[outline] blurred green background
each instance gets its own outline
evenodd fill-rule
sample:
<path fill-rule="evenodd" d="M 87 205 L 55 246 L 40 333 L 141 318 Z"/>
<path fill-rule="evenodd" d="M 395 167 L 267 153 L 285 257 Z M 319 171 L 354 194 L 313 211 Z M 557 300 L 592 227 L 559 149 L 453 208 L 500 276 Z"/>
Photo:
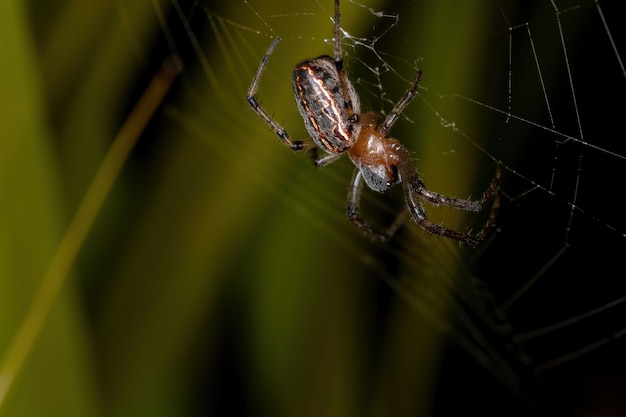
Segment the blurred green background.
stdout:
<path fill-rule="evenodd" d="M 493 403 L 523 411 L 516 398 L 520 378 L 501 355 L 471 338 L 483 333 L 466 322 L 457 298 L 480 299 L 482 288 L 468 272 L 483 252 L 427 236 L 414 223 L 402 229 L 397 239 L 386 245 L 374 244 L 359 234 L 344 217 L 344 200 L 352 169 L 347 159 L 317 171 L 304 155 L 292 155 L 246 105 L 245 92 L 265 49 L 276 34 L 284 38 L 271 60 L 259 92 L 262 103 L 296 138 L 304 135 L 291 94 L 290 73 L 296 61 L 330 52 L 332 2 L 297 5 L 286 1 L 217 4 L 147 0 L 85 2 L 73 0 L 51 2 L 4 0 L 0 6 L 0 89 L 0 112 L 3 129 L 0 153 L 0 416 L 172 416 L 197 415 L 426 416 L 431 410 L 444 344 L 442 332 L 485 361 L 467 372 L 491 373 L 484 390 L 494 393 Z M 376 105 L 376 87 L 366 100 L 376 111 L 399 98 L 426 56 L 425 83 L 476 97 L 486 80 L 499 86 L 506 81 L 506 71 L 490 72 L 484 35 L 500 11 L 488 2 L 437 2 L 400 4 L 367 3 L 367 7 L 401 13 L 401 36 L 376 47 L 405 60 L 385 88 L 385 102 Z M 430 188 L 452 195 L 478 195 L 489 182 L 496 165 L 472 144 L 458 142 L 458 133 L 442 127 L 443 120 L 416 99 L 407 121 L 399 122 L 393 133 L 419 156 L 419 166 Z M 185 68 L 134 147 L 119 176 L 104 178 L 115 182 L 93 224 L 86 224 L 86 240 L 68 240 L 66 233 L 107 152 L 162 60 L 174 51 L 182 56 Z M 372 14 L 366 9 L 345 1 L 341 25 L 354 35 L 372 38 Z M 488 119 L 454 109 L 454 101 L 438 104 L 475 140 Z M 79 250 L 68 273 L 50 274 L 63 238 Z M 382 221 L 392 216 L 399 199 L 367 196 L 367 208 Z M 433 212 L 433 219 L 466 230 L 480 222 L 451 211 Z M 355 79 L 368 76 L 354 56 L 361 50 L 346 42 Z M 457 155 L 444 153 L 454 139 Z M 499 155 L 516 155 L 513 147 Z"/>

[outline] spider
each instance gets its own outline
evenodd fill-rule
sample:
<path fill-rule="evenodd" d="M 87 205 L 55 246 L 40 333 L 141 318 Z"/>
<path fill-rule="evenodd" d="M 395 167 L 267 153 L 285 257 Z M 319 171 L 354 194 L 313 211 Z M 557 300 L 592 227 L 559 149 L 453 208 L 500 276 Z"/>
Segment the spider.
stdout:
<path fill-rule="evenodd" d="M 302 140 L 293 140 L 281 125 L 273 119 L 259 103 L 256 96 L 262 75 L 270 58 L 281 38 L 275 38 L 264 55 L 247 93 L 247 101 L 255 112 L 266 122 L 277 135 L 282 143 L 294 151 L 311 151 L 314 165 L 321 167 L 333 162 L 346 153 L 356 167 L 350 184 L 347 201 L 347 215 L 351 222 L 362 231 L 382 240 L 388 240 L 406 219 L 409 214 L 425 231 L 472 245 L 479 243 L 492 227 L 499 202 L 497 192 L 502 168 L 498 165 L 495 176 L 480 200 L 457 199 L 434 192 L 426 188 L 412 162 L 409 152 L 398 140 L 386 137 L 403 111 L 414 98 L 422 74 L 419 70 L 407 92 L 379 125 L 377 113 L 371 112 L 361 113 L 359 98 L 344 69 L 341 46 L 339 0 L 334 1 L 334 57 L 324 55 L 300 63 L 294 68 L 292 80 L 297 106 L 310 137 Z M 402 183 L 407 206 L 385 230 L 375 229 L 360 217 L 360 204 L 363 182 L 373 191 L 383 193 L 393 185 Z M 480 211 L 488 200 L 495 195 L 490 218 L 478 234 L 461 233 L 429 221 L 422 204 L 422 200 L 438 205 L 474 212 Z M 324 151 L 325 155 L 318 157 L 317 148 Z"/>

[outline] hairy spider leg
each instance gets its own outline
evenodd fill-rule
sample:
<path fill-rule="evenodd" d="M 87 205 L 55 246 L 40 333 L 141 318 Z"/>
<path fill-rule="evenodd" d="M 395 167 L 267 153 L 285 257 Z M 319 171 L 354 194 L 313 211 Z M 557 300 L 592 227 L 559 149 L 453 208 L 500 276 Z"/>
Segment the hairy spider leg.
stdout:
<path fill-rule="evenodd" d="M 414 80 L 402 99 L 398 101 L 390 113 L 386 117 L 383 123 L 379 126 L 377 130 L 381 135 L 386 136 L 397 120 L 400 115 L 404 110 L 411 102 L 415 96 L 416 91 L 422 75 L 422 71 L 418 70 L 417 74 Z"/>
<path fill-rule="evenodd" d="M 340 15 L 339 0 L 335 0 L 334 31 L 334 61 L 338 74 L 341 85 L 343 97 L 346 99 L 346 112 L 348 116 L 348 119 L 354 123 L 358 122 L 359 115 L 355 114 L 353 104 L 349 99 L 350 95 L 349 90 L 347 85 L 342 53 L 341 42 Z"/>
<path fill-rule="evenodd" d="M 292 140 L 282 125 L 277 122 L 262 108 L 257 99 L 256 95 L 263 73 L 272 54 L 278 43 L 280 42 L 281 38 L 277 37 L 273 41 L 267 50 L 262 60 L 251 84 L 248 90 L 246 100 L 257 114 L 267 123 L 278 136 L 282 143 L 294 151 L 299 151 L 308 150 L 314 147 L 313 141 L 309 139 L 299 140 Z"/>
<path fill-rule="evenodd" d="M 385 229 L 375 229 L 360 217 L 360 201 L 364 182 L 361 171 L 357 168 L 354 171 L 350 184 L 347 200 L 346 212 L 349 219 L 355 226 L 363 232 L 381 241 L 386 241 L 391 238 L 410 215 L 408 208 L 406 207 L 398 214 L 393 222 Z"/>
<path fill-rule="evenodd" d="M 467 200 L 448 197 L 428 190 L 413 165 L 408 151 L 403 147 L 398 150 L 399 164 L 398 168 L 405 192 L 406 201 L 413 218 L 421 227 L 432 233 L 459 240 L 471 245 L 476 245 L 486 236 L 489 230 L 493 226 L 499 205 L 498 190 L 501 174 L 501 164 L 497 166 L 496 173 L 491 183 L 480 200 Z M 473 235 L 469 233 L 461 233 L 433 223 L 428 220 L 420 200 L 425 200 L 435 205 L 446 206 L 472 212 L 480 211 L 484 206 L 495 194 L 496 196 L 489 218 L 477 235 Z"/>

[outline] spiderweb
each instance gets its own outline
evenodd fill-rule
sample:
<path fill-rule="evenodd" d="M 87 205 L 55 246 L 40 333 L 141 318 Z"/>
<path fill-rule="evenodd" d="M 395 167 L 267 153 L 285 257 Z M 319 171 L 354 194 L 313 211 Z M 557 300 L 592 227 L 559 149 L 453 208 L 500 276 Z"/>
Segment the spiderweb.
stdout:
<path fill-rule="evenodd" d="M 387 4 L 346 1 L 342 2 L 342 44 L 350 77 L 360 94 L 363 107 L 385 114 L 402 95 L 418 68 L 425 71 L 419 94 L 391 133 L 413 151 L 418 168 L 431 189 L 455 196 L 478 195 L 488 183 L 498 161 L 503 165 L 502 202 L 496 231 L 478 251 L 459 250 L 457 245 L 423 235 L 415 224 L 406 225 L 395 242 L 383 247 L 345 237 L 336 225 L 346 223 L 342 209 L 351 166 L 340 162 L 312 175 L 298 173 L 307 159 L 290 156 L 247 107 L 242 97 L 268 44 L 279 35 L 283 40 L 272 57 L 259 92 L 260 101 L 294 137 L 305 136 L 290 91 L 290 70 L 298 60 L 332 52 L 332 1 L 270 3 L 252 0 L 239 0 L 220 5 L 204 0 L 189 2 L 173 0 L 169 17 L 157 7 L 167 48 L 198 64 L 197 75 L 184 80 L 182 90 L 196 106 L 205 106 L 255 129 L 252 134 L 242 130 L 235 138 L 216 114 L 204 113 L 211 127 L 225 134 L 208 140 L 232 143 L 208 146 L 226 164 L 240 164 L 235 154 L 251 146 L 258 162 L 249 162 L 254 186 L 273 193 L 293 214 L 336 242 L 345 242 L 362 268 L 369 268 L 436 328 L 449 335 L 478 366 L 465 377 L 458 375 L 464 355 L 451 347 L 435 393 L 441 397 L 450 389 L 462 398 L 457 409 L 470 409 L 493 392 L 472 384 L 484 372 L 532 404 L 563 403 L 569 408 L 625 411 L 615 398 L 602 398 L 597 386 L 624 389 L 624 364 L 619 353 L 624 347 L 623 255 L 626 249 L 626 226 L 621 205 L 622 180 L 626 166 L 626 150 L 621 139 L 624 108 L 621 98 L 626 91 L 623 32 L 614 3 L 599 1 L 486 1 L 449 5 L 404 1 Z M 473 265 L 450 294 L 442 296 L 444 308 L 426 300 L 438 292 L 436 284 L 415 281 L 425 266 L 457 264 L 459 256 Z M 433 219 L 460 230 L 478 227 L 478 220 L 429 207 Z M 397 210 L 397 200 L 366 196 L 373 215 L 382 222 Z M 301 183 L 299 188 L 286 188 L 273 178 L 293 175 Z M 198 82 L 208 84 L 211 98 L 200 96 Z M 184 108 L 173 116 L 179 120 L 195 120 Z M 449 405 L 435 405 L 435 413 L 449 411 Z M 215 131 L 201 125 L 200 130 L 210 136 Z M 278 154 L 293 162 L 277 162 Z M 438 247 L 432 254 L 422 245 Z"/>

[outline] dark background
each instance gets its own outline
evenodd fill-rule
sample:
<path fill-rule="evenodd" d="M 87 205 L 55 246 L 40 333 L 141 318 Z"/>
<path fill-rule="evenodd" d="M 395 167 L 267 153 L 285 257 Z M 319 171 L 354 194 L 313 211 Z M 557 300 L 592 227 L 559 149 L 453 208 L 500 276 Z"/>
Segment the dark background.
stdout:
<path fill-rule="evenodd" d="M 391 2 L 366 5 L 390 14 L 379 18 L 357 4 L 342 2 L 342 27 L 355 38 L 344 40 L 348 70 L 366 108 L 385 113 L 403 93 L 418 67 L 425 71 L 420 94 L 391 132 L 413 152 L 419 170 L 430 189 L 456 196 L 479 195 L 489 182 L 498 160 L 503 162 L 502 204 L 495 233 L 475 250 L 427 235 L 411 222 L 389 244 L 375 244 L 359 234 L 344 217 L 344 200 L 352 168 L 346 158 L 322 170 L 313 169 L 306 156 L 290 154 L 247 106 L 244 94 L 266 47 L 276 35 L 284 38 L 271 60 L 259 92 L 262 103 L 296 138 L 305 135 L 291 95 L 290 72 L 296 61 L 330 52 L 332 3 L 257 2 L 84 2 L 67 0 L 50 3 L 10 1 L 0 17 L 10 36 L 2 70 L 2 111 L 7 129 L 1 150 L 0 341 L 1 374 L 18 373 L 0 404 L 0 415 L 338 415 L 619 415 L 624 413 L 623 304 L 581 322 L 526 341 L 518 336 L 624 298 L 624 222 L 620 205 L 625 154 L 621 122 L 626 81 L 618 60 L 623 56 L 623 26 L 612 3 L 598 2 L 617 48 L 616 56 L 594 1 L 556 2 L 561 14 L 548 2 Z M 46 272 L 66 229 L 114 138 L 164 58 L 175 51 L 186 67 L 140 137 L 79 252 L 51 308 L 33 296 L 47 285 Z M 363 211 L 381 223 L 393 216 L 402 202 L 397 189 L 388 197 L 367 194 Z M 426 207 L 432 219 L 462 231 L 478 228 L 485 217 Z M 5 353 L 22 328 L 36 333 L 21 364 Z M 596 343 L 603 346 L 554 367 L 554 360 Z M 32 310 L 44 316 L 44 326 L 38 329 L 25 319 Z M 517 299 L 516 292 L 531 281 L 535 284 Z"/>

